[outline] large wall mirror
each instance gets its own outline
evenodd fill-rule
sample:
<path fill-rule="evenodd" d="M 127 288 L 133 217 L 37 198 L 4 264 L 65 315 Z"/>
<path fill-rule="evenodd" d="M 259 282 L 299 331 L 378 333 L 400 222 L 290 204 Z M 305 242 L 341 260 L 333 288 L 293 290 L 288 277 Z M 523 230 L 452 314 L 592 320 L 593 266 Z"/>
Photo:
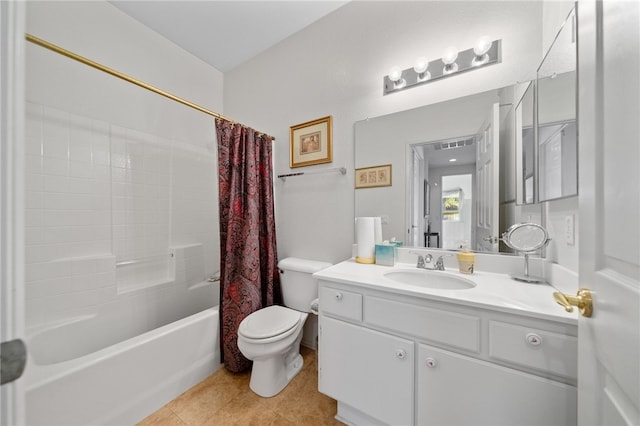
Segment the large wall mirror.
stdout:
<path fill-rule="evenodd" d="M 526 221 L 540 223 L 541 210 L 539 205 L 516 205 L 516 182 L 515 99 L 524 92 L 523 85 L 506 87 L 422 107 L 361 121 L 355 123 L 355 168 L 392 164 L 393 175 L 392 186 L 360 189 L 355 190 L 355 216 L 383 216 L 383 239 L 397 238 L 410 247 L 435 247 L 454 250 L 466 246 L 476 251 L 505 252 L 511 251 L 499 242 L 498 236 L 513 224 Z"/>
<path fill-rule="evenodd" d="M 576 17 L 574 8 L 569 15 L 539 67 L 537 74 L 537 141 L 538 176 L 537 189 L 539 202 L 574 196 L 578 194 L 578 171 L 577 167 L 578 139 L 576 121 L 576 59 L 577 55 L 576 44 Z"/>

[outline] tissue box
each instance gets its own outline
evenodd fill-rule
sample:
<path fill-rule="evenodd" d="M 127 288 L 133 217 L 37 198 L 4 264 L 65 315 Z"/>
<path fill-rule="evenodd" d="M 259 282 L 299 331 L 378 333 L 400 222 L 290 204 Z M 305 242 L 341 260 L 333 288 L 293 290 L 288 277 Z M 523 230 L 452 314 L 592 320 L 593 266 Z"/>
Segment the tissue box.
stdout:
<path fill-rule="evenodd" d="M 375 244 L 375 263 L 381 265 L 390 266 L 394 266 L 395 262 L 395 244 Z"/>

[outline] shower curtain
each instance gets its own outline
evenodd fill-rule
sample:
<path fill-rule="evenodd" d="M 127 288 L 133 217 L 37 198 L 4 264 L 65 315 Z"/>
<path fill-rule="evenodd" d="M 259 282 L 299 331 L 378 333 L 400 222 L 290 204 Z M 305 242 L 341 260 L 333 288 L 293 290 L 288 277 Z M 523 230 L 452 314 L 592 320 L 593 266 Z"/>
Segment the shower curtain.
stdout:
<path fill-rule="evenodd" d="M 220 298 L 220 339 L 222 361 L 229 371 L 240 372 L 248 369 L 252 364 L 240 352 L 237 345 L 237 335 L 240 322 L 251 313 L 264 307 L 281 303 L 281 296 L 277 260 L 273 191 L 272 138 L 240 124 L 216 118 L 218 149 L 221 265 Z"/>

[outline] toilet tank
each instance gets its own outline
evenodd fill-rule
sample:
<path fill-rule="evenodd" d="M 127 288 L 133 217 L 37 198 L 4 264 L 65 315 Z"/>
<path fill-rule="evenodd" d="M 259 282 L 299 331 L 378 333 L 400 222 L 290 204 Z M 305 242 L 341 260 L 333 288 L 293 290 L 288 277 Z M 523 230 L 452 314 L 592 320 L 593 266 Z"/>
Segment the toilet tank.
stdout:
<path fill-rule="evenodd" d="M 318 288 L 317 281 L 312 274 L 333 265 L 329 263 L 318 261 L 289 257 L 279 261 L 278 266 L 280 273 L 280 279 L 284 306 L 303 312 L 310 312 L 310 305 L 312 301 L 318 297 Z"/>

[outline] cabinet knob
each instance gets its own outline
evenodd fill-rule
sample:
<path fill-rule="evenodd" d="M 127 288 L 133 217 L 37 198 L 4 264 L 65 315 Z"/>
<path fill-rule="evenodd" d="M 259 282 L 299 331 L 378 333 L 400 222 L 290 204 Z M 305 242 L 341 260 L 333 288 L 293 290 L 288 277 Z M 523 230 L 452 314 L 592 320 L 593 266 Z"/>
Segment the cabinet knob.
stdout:
<path fill-rule="evenodd" d="M 541 345 L 542 341 L 542 340 L 541 336 L 535 333 L 528 333 L 525 338 L 528 344 L 533 346 L 537 346 Z"/>
<path fill-rule="evenodd" d="M 402 359 L 404 359 L 406 356 L 406 351 L 403 349 L 397 349 L 395 352 L 397 358 Z"/>
<path fill-rule="evenodd" d="M 336 292 L 334 296 L 337 301 L 338 301 L 342 300 L 343 296 L 344 295 L 340 292 Z"/>
<path fill-rule="evenodd" d="M 431 368 L 435 368 L 437 364 L 437 362 L 434 358 L 430 357 L 428 357 L 427 359 L 426 357 L 426 362 L 425 362 L 427 367 Z"/>

